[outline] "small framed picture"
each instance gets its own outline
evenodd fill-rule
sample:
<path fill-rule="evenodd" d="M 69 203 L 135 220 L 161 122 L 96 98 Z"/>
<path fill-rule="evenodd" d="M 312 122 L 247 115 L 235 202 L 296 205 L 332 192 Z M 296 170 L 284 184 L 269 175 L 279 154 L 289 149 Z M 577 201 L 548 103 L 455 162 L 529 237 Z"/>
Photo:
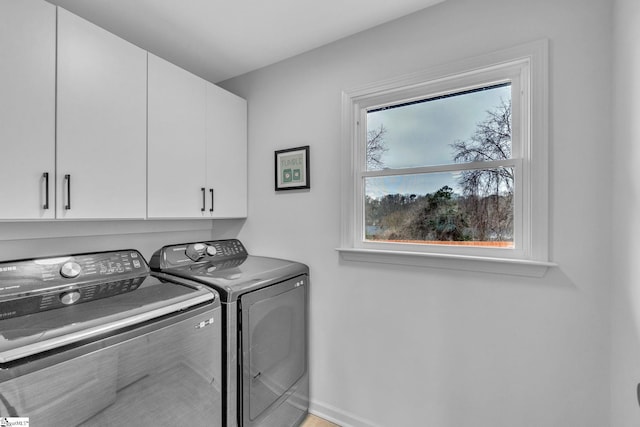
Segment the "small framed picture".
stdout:
<path fill-rule="evenodd" d="M 275 151 L 275 191 L 303 189 L 310 189 L 309 146 L 300 147 Z"/>

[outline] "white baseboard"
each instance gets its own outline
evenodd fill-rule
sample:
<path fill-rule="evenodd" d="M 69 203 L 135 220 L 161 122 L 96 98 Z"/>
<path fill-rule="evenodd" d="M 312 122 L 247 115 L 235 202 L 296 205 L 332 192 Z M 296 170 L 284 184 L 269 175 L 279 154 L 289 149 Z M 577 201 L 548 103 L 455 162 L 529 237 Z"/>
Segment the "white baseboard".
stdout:
<path fill-rule="evenodd" d="M 309 412 L 312 414 L 343 427 L 382 427 L 369 420 L 363 418 L 351 413 L 335 407 L 326 403 L 311 399 L 309 406 Z"/>

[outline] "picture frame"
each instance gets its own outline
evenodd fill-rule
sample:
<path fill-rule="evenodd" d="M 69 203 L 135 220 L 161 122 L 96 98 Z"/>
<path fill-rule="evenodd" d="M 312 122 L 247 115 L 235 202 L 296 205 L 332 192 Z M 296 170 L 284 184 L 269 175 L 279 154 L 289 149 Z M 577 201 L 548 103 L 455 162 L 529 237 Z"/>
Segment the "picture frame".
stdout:
<path fill-rule="evenodd" d="M 302 146 L 275 151 L 275 191 L 310 189 L 310 169 L 309 165 L 310 157 L 310 146 Z"/>

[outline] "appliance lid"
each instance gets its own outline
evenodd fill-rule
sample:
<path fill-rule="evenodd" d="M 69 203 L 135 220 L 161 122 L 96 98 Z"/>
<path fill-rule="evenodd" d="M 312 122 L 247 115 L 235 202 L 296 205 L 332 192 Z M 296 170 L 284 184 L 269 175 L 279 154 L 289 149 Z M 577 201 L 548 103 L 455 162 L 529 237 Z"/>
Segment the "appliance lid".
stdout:
<path fill-rule="evenodd" d="M 231 266 L 224 262 L 220 263 L 210 262 L 184 266 L 166 270 L 163 272 L 172 275 L 193 280 L 212 287 L 220 293 L 221 299 L 225 302 L 236 301 L 239 295 L 256 290 L 299 275 L 308 273 L 308 268 L 304 265 L 299 263 L 281 259 L 257 256 L 246 256 L 241 264 Z"/>
<path fill-rule="evenodd" d="M 196 281 L 211 287 L 218 291 L 223 302 L 231 302 L 237 300 L 238 296 L 244 293 L 256 290 L 299 275 L 308 274 L 308 267 L 302 263 L 276 258 L 248 255 L 243 245 L 235 239 L 167 246 L 161 249 L 154 254 L 150 262 L 151 270 Z"/>
<path fill-rule="evenodd" d="M 4 291 L 0 296 L 0 364 L 6 363 L 64 346 L 108 335 L 150 320 L 204 304 L 219 304 L 215 293 L 205 287 L 183 282 L 177 279 L 171 280 L 157 278 L 151 275 L 145 261 L 136 251 L 121 251 L 31 260 L 0 262 L 0 286 Z M 121 260 L 138 260 L 139 267 L 128 269 Z M 30 272 L 25 278 L 24 272 Z"/>
<path fill-rule="evenodd" d="M 94 300 L 86 303 L 0 320 L 0 364 L 12 361 L 67 345 L 108 335 L 124 328 L 131 327 L 159 317 L 186 310 L 200 304 L 213 303 L 219 304 L 212 292 L 204 288 L 192 287 L 148 276 L 139 287 L 132 291 L 101 299 Z"/>

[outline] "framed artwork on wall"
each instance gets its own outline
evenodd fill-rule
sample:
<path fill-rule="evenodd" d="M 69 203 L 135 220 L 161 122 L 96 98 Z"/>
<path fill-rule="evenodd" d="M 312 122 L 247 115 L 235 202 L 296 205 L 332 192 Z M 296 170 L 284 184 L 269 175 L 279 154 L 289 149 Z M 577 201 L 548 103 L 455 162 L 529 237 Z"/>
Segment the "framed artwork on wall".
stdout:
<path fill-rule="evenodd" d="M 310 189 L 309 151 L 309 146 L 303 146 L 294 148 L 275 151 L 275 191 L 306 189 Z"/>

